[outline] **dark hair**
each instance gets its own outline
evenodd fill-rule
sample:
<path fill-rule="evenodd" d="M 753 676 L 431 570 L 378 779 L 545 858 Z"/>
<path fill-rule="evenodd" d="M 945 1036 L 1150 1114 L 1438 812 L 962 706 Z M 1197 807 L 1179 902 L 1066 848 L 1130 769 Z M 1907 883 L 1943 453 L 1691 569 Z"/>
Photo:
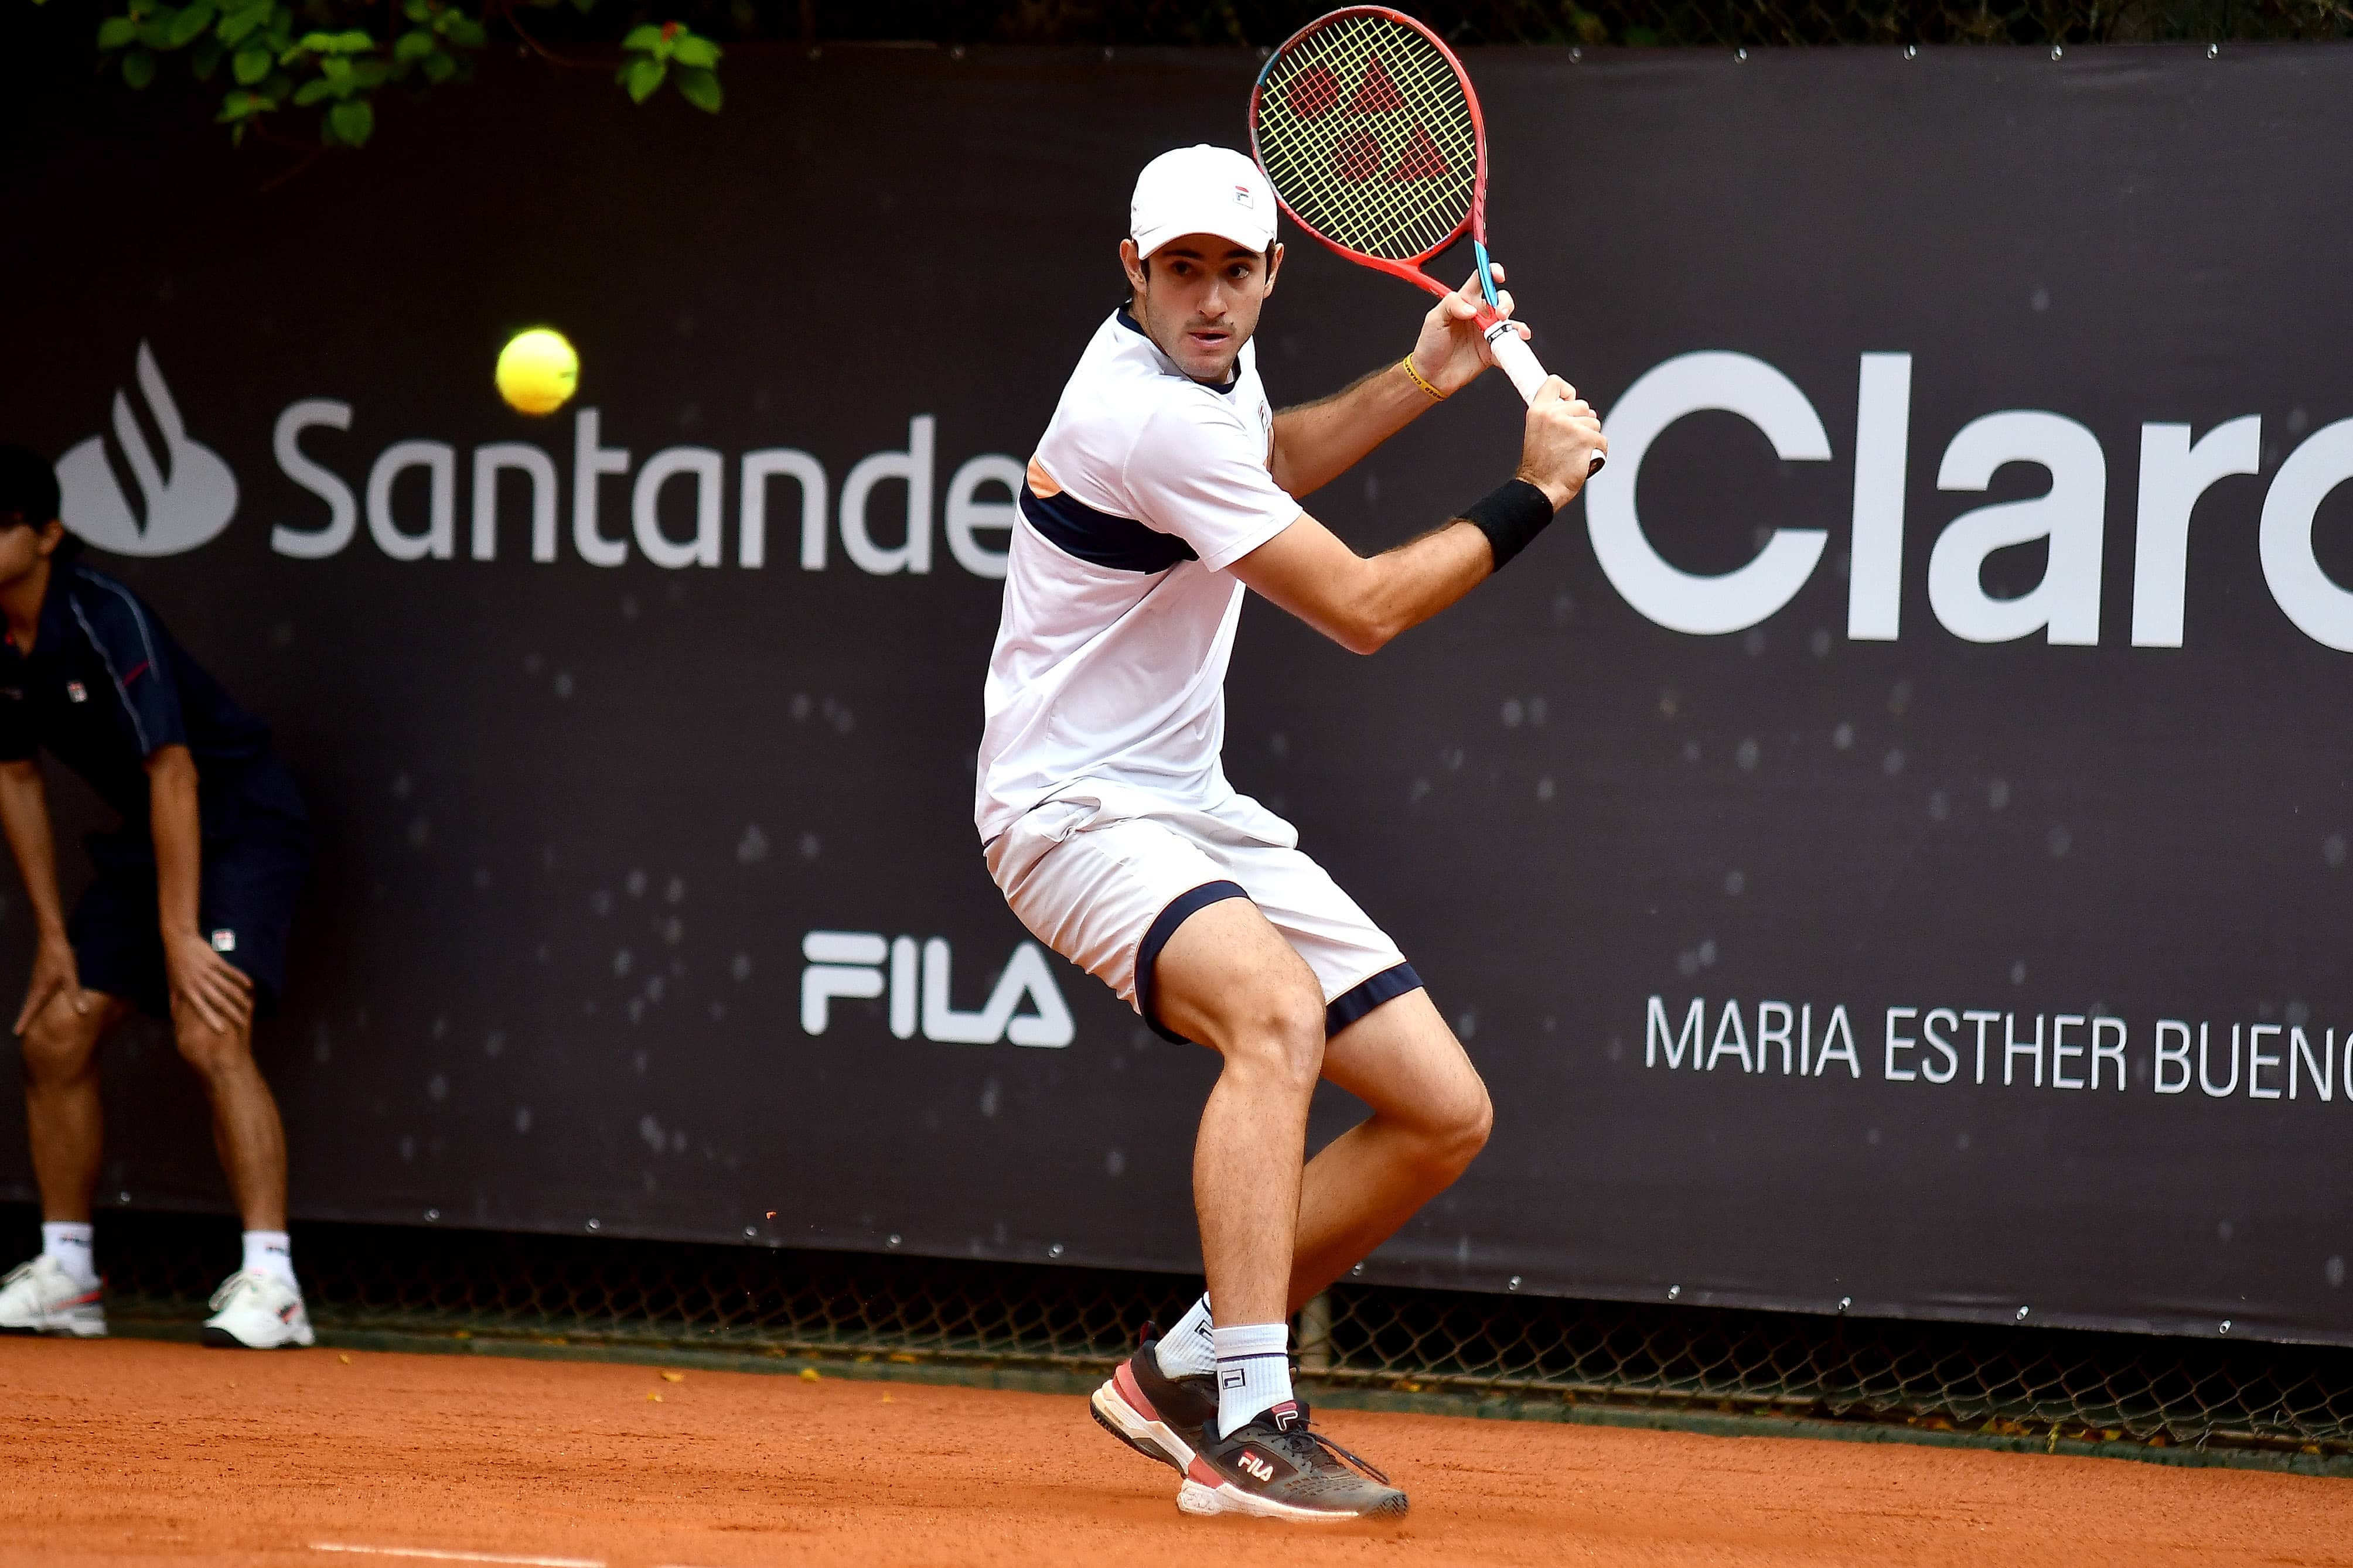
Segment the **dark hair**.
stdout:
<path fill-rule="evenodd" d="M 59 516 L 60 491 L 51 463 L 29 448 L 13 444 L 0 444 L 0 527 L 18 522 L 38 529 Z"/>

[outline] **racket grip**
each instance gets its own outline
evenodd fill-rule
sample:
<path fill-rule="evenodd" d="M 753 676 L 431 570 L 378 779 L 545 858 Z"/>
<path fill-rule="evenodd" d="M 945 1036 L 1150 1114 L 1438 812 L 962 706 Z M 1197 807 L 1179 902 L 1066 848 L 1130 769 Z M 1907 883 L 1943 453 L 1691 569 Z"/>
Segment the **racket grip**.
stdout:
<path fill-rule="evenodd" d="M 1527 344 L 1514 329 L 1510 321 L 1499 319 L 1485 329 L 1484 334 L 1496 363 L 1512 382 L 1525 402 L 1531 403 L 1548 374 Z M 1607 460 L 1596 453 L 1588 472 L 1598 472 Z"/>

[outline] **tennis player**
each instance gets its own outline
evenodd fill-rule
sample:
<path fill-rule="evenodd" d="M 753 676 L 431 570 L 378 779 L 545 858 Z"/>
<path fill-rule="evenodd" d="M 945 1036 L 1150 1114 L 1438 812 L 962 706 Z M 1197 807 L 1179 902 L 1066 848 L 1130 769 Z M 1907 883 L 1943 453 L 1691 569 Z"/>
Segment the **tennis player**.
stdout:
<path fill-rule="evenodd" d="M 21 1038 L 32 1158 L 43 1208 L 43 1252 L 0 1280 L 0 1329 L 96 1337 L 107 1331 L 93 1251 L 92 1201 L 101 1164 L 97 1050 L 100 1038 L 135 1008 L 171 1024 L 179 1051 L 205 1086 L 216 1147 L 245 1225 L 242 1265 L 214 1295 L 205 1342 L 264 1350 L 314 1342 L 286 1236 L 286 1149 L 278 1108 L 251 1056 L 253 1018 L 275 1010 L 295 900 L 311 856 L 309 820 L 291 778 L 269 751 L 268 728 L 240 710 L 124 584 L 73 560 L 80 546 L 58 521 L 59 489 L 49 463 L 24 447 L 0 447 L 0 817 L 39 933 L 26 994 L 12 1031 Z M 61 910 L 50 817 L 37 753 L 44 746 L 123 817 L 120 829 L 88 839 L 97 874 L 68 922 Z"/>
<path fill-rule="evenodd" d="M 1224 1058 L 1199 1125 L 1193 1184 L 1208 1291 L 1165 1337 L 1149 1341 L 1092 1398 L 1097 1420 L 1139 1450 L 1178 1469 L 1183 1510 L 1316 1521 L 1404 1512 L 1406 1494 L 1313 1430 L 1291 1386 L 1287 1320 L 1454 1180 L 1485 1143 L 1492 1110 L 1481 1079 L 1396 943 L 1298 847 L 1294 827 L 1229 785 L 1221 769 L 1224 679 L 1246 586 L 1355 652 L 1368 654 L 1452 604 L 1505 564 L 1575 496 L 1604 441 L 1595 414 L 1556 377 L 1531 405 L 1518 470 L 1431 532 L 1367 560 L 1355 553 L 1293 499 L 1318 489 L 1493 363 L 1475 322 L 1475 283 L 1430 310 L 1409 353 L 1326 399 L 1274 414 L 1249 342 L 1281 268 L 1273 194 L 1253 162 L 1236 152 L 1198 145 L 1165 153 L 1141 172 L 1120 254 L 1132 297 L 1094 332 L 1028 468 L 986 691 L 976 816 L 990 873 L 1018 915 L 1041 940 L 1112 986 L 1159 1034 L 1210 1047 Z M 1368 1118 L 1303 1164 L 1310 1097 L 1320 1075 L 1367 1103 Z"/>

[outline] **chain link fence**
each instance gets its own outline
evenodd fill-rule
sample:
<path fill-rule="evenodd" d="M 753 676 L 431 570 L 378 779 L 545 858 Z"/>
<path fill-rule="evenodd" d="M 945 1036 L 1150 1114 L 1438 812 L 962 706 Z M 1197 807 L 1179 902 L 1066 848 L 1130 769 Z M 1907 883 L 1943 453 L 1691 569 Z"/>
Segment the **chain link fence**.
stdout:
<path fill-rule="evenodd" d="M 2338 38 L 2353 36 L 2353 5 L 2345 0 L 1467 0 L 1426 4 L 1398 4 L 1459 45 L 1699 47 L 1997 43 L 2021 45 L 2168 41 L 2207 42 Z M 1333 5 L 1324 0 L 821 0 L 787 14 L 736 0 L 733 14 L 739 29 L 757 33 L 797 23 L 805 39 L 922 39 L 960 43 L 1272 46 Z"/>
<path fill-rule="evenodd" d="M 1971 1435 L 2008 1446 L 2170 1456 L 2182 1450 L 2353 1476 L 2353 1352 L 2340 1348 L 1490 1295 L 1344 1285 L 1303 1313 L 1297 1338 L 1303 1385 L 1356 1399 L 1546 1418 L 1748 1418 Z M 947 1373 L 1009 1371 L 1093 1378 L 1131 1351 L 1146 1324 L 1173 1322 L 1200 1287 L 1183 1277 L 1065 1267 L 574 1237 L 322 1225 L 300 1228 L 295 1249 L 316 1322 L 326 1335 L 501 1339 L 640 1352 L 695 1350 L 837 1361 L 921 1363 Z M 121 1329 L 170 1331 L 194 1321 L 234 1249 L 234 1227 L 223 1220 L 110 1214 L 102 1232 L 111 1312 Z"/>

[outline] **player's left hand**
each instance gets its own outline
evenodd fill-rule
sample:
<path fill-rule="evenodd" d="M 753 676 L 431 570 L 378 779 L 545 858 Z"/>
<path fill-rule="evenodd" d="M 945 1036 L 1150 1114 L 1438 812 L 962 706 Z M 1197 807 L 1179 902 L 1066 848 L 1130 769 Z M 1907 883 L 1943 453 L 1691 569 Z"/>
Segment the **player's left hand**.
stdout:
<path fill-rule="evenodd" d="M 171 1006 L 176 1022 L 185 1010 L 191 1011 L 210 1029 L 220 1034 L 249 1026 L 252 1015 L 252 982 L 244 973 L 227 962 L 198 931 L 189 931 L 167 932 L 164 943 Z"/>
<path fill-rule="evenodd" d="M 1460 289 L 1440 299 L 1426 316 L 1413 351 L 1415 368 L 1443 395 L 1451 395 L 1495 362 L 1477 320 L 1485 302 L 1475 271 Z M 1500 313 L 1508 319 L 1514 311 L 1514 300 L 1508 290 L 1498 289 Z M 1491 273 L 1499 286 L 1505 277 L 1503 267 L 1491 264 Z M 1524 339 L 1530 335 L 1526 328 L 1514 324 L 1514 329 Z"/>

